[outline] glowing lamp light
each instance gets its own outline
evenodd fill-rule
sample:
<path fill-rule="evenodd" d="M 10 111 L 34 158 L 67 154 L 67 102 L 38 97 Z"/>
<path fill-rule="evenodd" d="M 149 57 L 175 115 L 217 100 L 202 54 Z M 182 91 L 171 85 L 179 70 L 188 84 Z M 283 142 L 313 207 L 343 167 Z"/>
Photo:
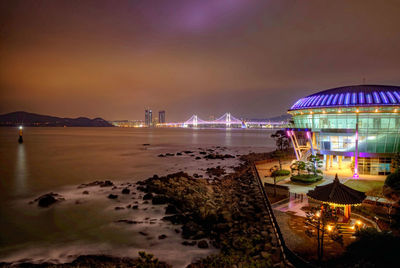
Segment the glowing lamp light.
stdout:
<path fill-rule="evenodd" d="M 317 217 L 320 217 L 320 212 L 318 212 L 314 215 Z"/>
<path fill-rule="evenodd" d="M 342 112 L 340 108 L 338 111 L 340 114 Z"/>
<path fill-rule="evenodd" d="M 378 107 L 377 109 L 376 107 L 375 112 L 379 112 Z"/>
<path fill-rule="evenodd" d="M 397 107 L 396 109 L 394 109 L 395 114 L 398 110 Z"/>
<path fill-rule="evenodd" d="M 19 126 L 19 129 L 22 130 L 24 128 L 21 126 Z"/>
<path fill-rule="evenodd" d="M 355 230 L 355 226 L 354 225 L 350 227 L 352 230 Z"/>
<path fill-rule="evenodd" d="M 328 224 L 327 229 L 329 232 L 332 231 L 333 227 L 329 225 Z"/>
<path fill-rule="evenodd" d="M 356 109 L 356 113 L 359 113 L 359 109 Z"/>
<path fill-rule="evenodd" d="M 287 132 L 287 136 L 290 137 L 291 135 L 290 131 L 288 130 Z"/>
<path fill-rule="evenodd" d="M 358 221 L 357 219 L 356 224 L 360 226 L 362 223 L 359 219 Z"/>

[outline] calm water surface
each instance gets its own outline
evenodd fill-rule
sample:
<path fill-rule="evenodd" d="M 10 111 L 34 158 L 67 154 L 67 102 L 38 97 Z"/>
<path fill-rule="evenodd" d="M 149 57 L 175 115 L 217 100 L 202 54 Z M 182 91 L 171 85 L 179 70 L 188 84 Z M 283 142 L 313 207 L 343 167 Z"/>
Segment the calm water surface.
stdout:
<path fill-rule="evenodd" d="M 156 155 L 168 152 L 174 153 L 184 150 L 200 151 L 196 148 L 211 148 L 215 146 L 227 146 L 226 153 L 241 154 L 251 151 L 270 151 L 274 146 L 274 142 L 269 137 L 272 132 L 268 130 L 234 129 L 230 130 L 210 129 L 137 129 L 111 128 L 24 128 L 24 144 L 17 144 L 18 132 L 17 128 L 0 128 L 0 261 L 17 261 L 24 258 L 34 261 L 52 261 L 57 262 L 68 261 L 77 254 L 98 253 L 108 253 L 125 256 L 134 255 L 138 250 L 145 249 L 168 261 L 178 267 L 185 265 L 195 258 L 210 254 L 213 250 L 206 251 L 191 247 L 182 246 L 180 236 L 174 234 L 174 227 L 161 221 L 163 214 L 163 208 L 142 204 L 139 191 L 134 197 L 122 197 L 117 201 L 110 201 L 106 197 L 111 189 L 92 188 L 89 196 L 82 197 L 82 190 L 76 188 L 79 184 L 97 180 L 109 179 L 121 183 L 125 181 L 133 182 L 144 179 L 154 174 L 165 174 L 182 170 L 193 173 L 210 166 L 224 165 L 224 163 L 202 160 L 196 161 L 191 156 L 161 158 Z M 67 200 L 46 210 L 27 203 L 40 195 L 52 191 L 62 194 Z M 144 224 L 126 227 L 113 223 L 122 218 L 134 219 L 157 218 L 157 224 Z M 114 211 L 115 204 L 124 205 L 137 201 L 143 209 L 136 211 L 128 210 Z M 161 232 L 168 235 L 170 241 L 162 243 L 156 238 Z M 149 238 L 138 235 L 139 231 L 149 232 Z M 151 146 L 143 146 L 146 142 Z"/>

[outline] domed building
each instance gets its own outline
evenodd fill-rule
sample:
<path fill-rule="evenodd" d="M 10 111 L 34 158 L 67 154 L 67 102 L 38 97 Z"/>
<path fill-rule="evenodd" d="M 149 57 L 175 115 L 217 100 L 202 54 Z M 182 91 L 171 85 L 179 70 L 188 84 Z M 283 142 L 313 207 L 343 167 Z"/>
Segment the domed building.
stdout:
<path fill-rule="evenodd" d="M 294 126 L 286 131 L 292 142 L 298 159 L 304 159 L 313 153 L 324 154 L 325 168 L 330 169 L 334 163 L 338 169 L 350 168 L 356 177 L 360 174 L 383 175 L 390 173 L 392 160 L 395 153 L 400 152 L 400 87 L 379 85 L 359 85 L 334 88 L 319 92 L 300 99 L 287 111 L 293 116 Z M 346 167 L 342 165 L 344 161 L 348 163 Z"/>

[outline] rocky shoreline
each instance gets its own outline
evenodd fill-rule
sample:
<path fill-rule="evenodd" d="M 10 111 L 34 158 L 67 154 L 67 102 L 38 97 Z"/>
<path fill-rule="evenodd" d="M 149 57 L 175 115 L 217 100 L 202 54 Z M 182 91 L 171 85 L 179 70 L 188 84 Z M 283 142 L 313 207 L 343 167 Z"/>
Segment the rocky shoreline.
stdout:
<path fill-rule="evenodd" d="M 188 247 L 196 247 L 200 249 L 211 248 L 219 249 L 219 253 L 195 260 L 188 267 L 242 267 L 252 266 L 257 267 L 284 266 L 282 258 L 268 214 L 256 181 L 251 170 L 251 163 L 256 160 L 272 158 L 272 153 L 267 153 L 259 154 L 253 153 L 240 156 L 241 164 L 234 168 L 234 173 L 226 174 L 225 169 L 219 166 L 207 168 L 208 179 L 196 175 L 190 176 L 186 173 L 180 172 L 161 177 L 156 175 L 146 180 L 133 183 L 124 183 L 118 186 L 111 181 L 97 181 L 86 184 L 81 184 L 77 189 L 82 190 L 81 194 L 86 196 L 90 193 L 84 188 L 91 187 L 109 188 L 112 192 L 105 198 L 113 199 L 142 192 L 139 196 L 144 204 L 161 205 L 165 206 L 165 215 L 162 220 L 176 225 L 175 233 L 180 234 L 184 240 L 181 244 Z M 39 264 L 29 263 L 0 263 L 0 267 L 32 267 L 91 267 L 95 266 L 108 267 L 144 267 L 139 265 L 144 260 L 153 261 L 152 255 L 143 253 L 145 257 L 135 258 L 123 258 L 101 255 L 83 255 L 69 263 L 59 264 L 43 263 Z M 31 204 L 37 203 L 39 207 L 46 208 L 64 199 L 60 194 L 50 193 L 33 200 Z M 133 218 L 123 218 L 115 222 L 119 224 L 140 224 Z M 114 210 L 138 209 L 137 201 L 125 207 L 117 206 Z M 149 267 L 169 267 L 167 263 L 158 261 Z M 166 235 L 160 234 L 158 240 L 166 239 Z M 139 232 L 143 237 L 149 234 Z M 148 224 L 156 223 L 149 219 Z"/>
<path fill-rule="evenodd" d="M 183 238 L 189 240 L 184 242 L 187 246 L 197 246 L 201 248 L 207 248 L 210 244 L 214 247 L 220 249 L 220 253 L 194 262 L 188 267 L 203 267 L 207 266 L 220 267 L 231 267 L 244 265 L 248 266 L 263 267 L 284 265 L 282 259 L 266 208 L 249 164 L 252 157 L 261 157 L 255 154 L 242 157 L 247 162 L 236 168 L 235 172 L 220 179 L 209 180 L 203 179 L 196 179 L 185 173 L 181 172 L 162 177 L 155 176 L 139 183 L 138 189 L 152 196 L 152 202 L 157 204 L 161 199 L 163 203 L 167 203 L 166 213 L 173 211 L 172 215 L 168 215 L 163 218 L 175 224 L 182 224 L 181 233 Z"/>

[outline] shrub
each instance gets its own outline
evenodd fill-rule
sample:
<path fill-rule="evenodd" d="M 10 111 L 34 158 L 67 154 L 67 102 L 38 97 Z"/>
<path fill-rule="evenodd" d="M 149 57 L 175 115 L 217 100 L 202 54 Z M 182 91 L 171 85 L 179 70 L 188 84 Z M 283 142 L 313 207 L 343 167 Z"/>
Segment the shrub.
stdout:
<path fill-rule="evenodd" d="M 319 175 L 309 174 L 302 174 L 300 175 L 295 175 L 291 176 L 290 180 L 294 182 L 311 183 L 316 182 L 322 180 L 323 177 Z"/>
<path fill-rule="evenodd" d="M 385 185 L 395 190 L 400 190 L 400 171 L 398 170 L 395 171 L 395 172 L 388 175 L 385 181 Z"/>
<path fill-rule="evenodd" d="M 290 171 L 289 170 L 285 170 L 284 169 L 280 170 L 276 170 L 272 172 L 271 176 L 273 177 L 286 176 L 290 175 Z"/>

